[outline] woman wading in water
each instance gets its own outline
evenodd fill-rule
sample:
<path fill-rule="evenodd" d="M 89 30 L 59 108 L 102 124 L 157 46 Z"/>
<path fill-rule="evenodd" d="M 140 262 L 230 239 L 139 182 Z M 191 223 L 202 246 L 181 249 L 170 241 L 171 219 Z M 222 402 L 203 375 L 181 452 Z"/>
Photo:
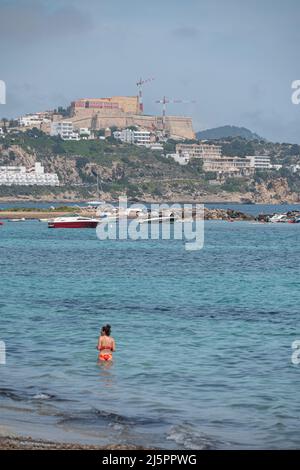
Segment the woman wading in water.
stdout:
<path fill-rule="evenodd" d="M 111 326 L 108 324 L 104 326 L 103 326 L 101 330 L 101 333 L 98 340 L 97 350 L 99 351 L 98 359 L 101 361 L 112 361 L 113 357 L 112 353 L 115 351 L 115 341 L 110 335 L 111 330 Z"/>

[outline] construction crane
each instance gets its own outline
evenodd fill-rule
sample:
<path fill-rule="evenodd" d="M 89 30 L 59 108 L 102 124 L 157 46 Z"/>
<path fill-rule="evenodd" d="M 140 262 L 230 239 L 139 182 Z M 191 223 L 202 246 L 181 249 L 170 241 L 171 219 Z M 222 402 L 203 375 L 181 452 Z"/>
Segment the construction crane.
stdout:
<path fill-rule="evenodd" d="M 98 128 L 98 113 L 94 113 L 91 119 L 91 130 L 97 130 Z"/>
<path fill-rule="evenodd" d="M 138 88 L 139 104 L 139 109 L 140 113 L 142 113 L 144 112 L 143 101 L 142 88 L 144 84 L 150 82 L 154 80 L 156 78 L 150 78 L 143 80 L 141 77 L 138 82 L 136 84 Z"/>
<path fill-rule="evenodd" d="M 195 103 L 195 101 L 184 100 L 176 99 L 170 99 L 165 96 L 163 96 L 162 99 L 154 101 L 156 102 L 154 103 L 159 103 L 163 105 L 162 108 L 162 116 L 163 130 L 165 130 L 166 114 L 166 112 L 167 104 L 171 103 L 173 104 L 177 104 L 179 103 L 184 104 Z"/>

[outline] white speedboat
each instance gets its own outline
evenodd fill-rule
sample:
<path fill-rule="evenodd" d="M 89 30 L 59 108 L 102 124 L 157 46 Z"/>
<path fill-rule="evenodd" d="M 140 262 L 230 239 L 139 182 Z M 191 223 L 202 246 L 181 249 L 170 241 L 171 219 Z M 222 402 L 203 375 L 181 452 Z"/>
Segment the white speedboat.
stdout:
<path fill-rule="evenodd" d="M 9 222 L 23 222 L 27 219 L 23 218 L 15 218 L 11 219 L 8 219 Z"/>
<path fill-rule="evenodd" d="M 288 221 L 287 216 L 286 214 L 275 214 L 268 220 L 272 223 L 281 223 L 286 222 Z"/>

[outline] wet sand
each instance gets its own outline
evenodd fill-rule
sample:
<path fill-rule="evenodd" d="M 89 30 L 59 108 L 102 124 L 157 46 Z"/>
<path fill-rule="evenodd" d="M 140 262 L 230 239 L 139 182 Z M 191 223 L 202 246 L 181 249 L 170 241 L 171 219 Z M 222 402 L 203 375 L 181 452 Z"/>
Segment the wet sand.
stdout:
<path fill-rule="evenodd" d="M 88 445 L 72 443 L 64 443 L 33 439 L 29 437 L 0 436 L 0 450 L 141 450 L 146 448 L 139 446 L 116 444 L 105 446 Z"/>

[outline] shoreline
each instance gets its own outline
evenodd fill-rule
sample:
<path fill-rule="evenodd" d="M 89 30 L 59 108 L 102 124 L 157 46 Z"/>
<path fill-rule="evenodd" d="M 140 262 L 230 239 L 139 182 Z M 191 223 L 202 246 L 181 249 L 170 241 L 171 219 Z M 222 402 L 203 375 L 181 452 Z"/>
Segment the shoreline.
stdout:
<path fill-rule="evenodd" d="M 38 221 L 41 219 L 53 219 L 57 217 L 65 217 L 71 214 L 75 216 L 77 214 L 84 217 L 96 217 L 97 214 L 95 210 L 90 209 L 85 210 L 85 208 L 69 212 L 70 211 L 40 210 L 8 210 L 0 210 L 0 221 L 17 221 L 34 220 Z M 236 220 L 247 221 L 253 221 L 256 219 L 249 214 L 228 209 L 206 209 L 204 211 L 204 220 L 230 220 L 232 217 Z"/>
<path fill-rule="evenodd" d="M 105 446 L 65 442 L 60 442 L 50 441 L 42 439 L 34 439 L 29 436 L 7 436 L 3 435 L 5 436 L 0 436 L 0 450 L 145 450 L 145 447 L 125 444 L 113 444 Z"/>
<path fill-rule="evenodd" d="M 246 205 L 299 205 L 300 201 L 290 200 L 275 200 L 271 202 L 261 201 L 260 202 L 248 200 L 244 201 L 239 200 L 218 198 L 210 200 L 205 198 L 200 200 L 192 198 L 190 199 L 179 198 L 169 199 L 168 198 L 164 200 L 153 198 L 142 199 L 138 201 L 135 199 L 128 198 L 128 203 L 133 204 L 135 203 L 148 204 L 154 203 L 159 204 L 167 203 L 173 204 L 177 203 L 184 204 L 220 204 L 227 205 L 225 204 Z M 41 197 L 37 198 L 31 197 L 6 197 L 0 196 L 0 203 L 42 203 L 62 204 L 71 203 L 86 203 L 92 200 L 90 198 L 57 198 Z M 119 202 L 119 198 L 113 198 L 111 199 L 105 198 L 105 204 L 115 204 Z"/>
<path fill-rule="evenodd" d="M 20 210 L 16 211 L 11 210 L 3 211 L 0 210 L 0 220 L 20 219 L 31 220 L 48 219 L 52 219 L 56 217 L 64 217 L 70 215 L 70 212 L 66 211 L 49 211 L 45 210 L 39 211 L 31 210 L 33 211 L 24 211 Z M 74 211 L 74 215 L 79 212 L 81 216 L 91 216 L 91 211 Z"/>
<path fill-rule="evenodd" d="M 45 222 L 60 217 L 76 216 L 87 217 L 97 217 L 98 214 L 97 209 L 91 207 L 75 206 L 64 206 L 66 207 L 48 208 L 25 208 L 21 207 L 15 208 L 0 209 L 0 221 L 10 221 L 15 222 L 29 220 L 35 220 Z M 174 209 L 173 212 L 176 217 L 184 219 L 194 217 L 206 220 L 244 221 L 262 221 L 263 214 L 256 214 L 256 215 L 240 210 L 243 208 L 227 209 L 215 207 L 204 207 L 203 215 L 193 216 L 193 207 L 190 205 L 188 209 Z M 293 212 L 300 212 L 296 208 L 289 211 Z M 128 217 L 132 219 L 136 217 Z"/>

